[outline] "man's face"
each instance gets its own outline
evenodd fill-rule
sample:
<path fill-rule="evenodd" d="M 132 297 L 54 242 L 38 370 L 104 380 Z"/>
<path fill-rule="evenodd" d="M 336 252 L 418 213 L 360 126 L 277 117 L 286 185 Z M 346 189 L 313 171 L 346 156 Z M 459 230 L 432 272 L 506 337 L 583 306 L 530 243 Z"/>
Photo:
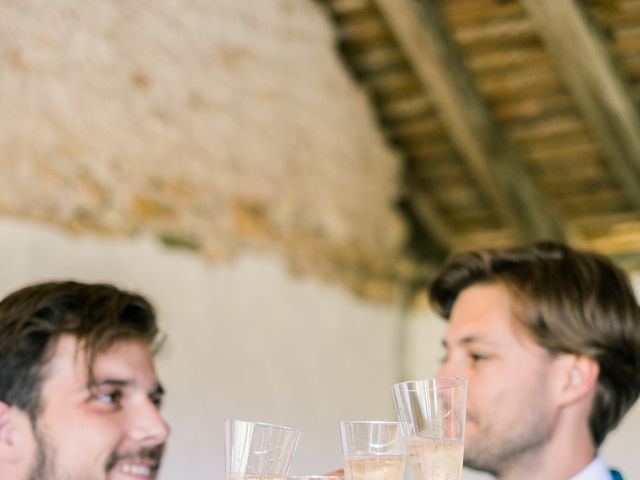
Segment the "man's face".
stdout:
<path fill-rule="evenodd" d="M 455 302 L 449 321 L 445 338 L 446 356 L 438 375 L 467 377 L 468 381 L 468 407 L 465 437 L 465 466 L 497 474 L 514 461 L 542 447 L 549 438 L 553 428 L 556 406 L 551 387 L 554 373 L 554 359 L 527 334 L 514 320 L 511 295 L 504 285 L 494 283 L 470 286 L 462 291 Z"/>
<path fill-rule="evenodd" d="M 37 452 L 29 480 L 137 480 L 155 478 L 169 430 L 158 410 L 163 392 L 158 382 L 148 346 L 139 340 L 127 340 L 116 343 L 112 348 L 96 356 L 93 371 L 93 386 L 89 385 L 86 354 L 73 336 L 63 336 L 58 341 L 51 360 L 45 368 L 41 397 L 41 409 L 33 427 Z"/>

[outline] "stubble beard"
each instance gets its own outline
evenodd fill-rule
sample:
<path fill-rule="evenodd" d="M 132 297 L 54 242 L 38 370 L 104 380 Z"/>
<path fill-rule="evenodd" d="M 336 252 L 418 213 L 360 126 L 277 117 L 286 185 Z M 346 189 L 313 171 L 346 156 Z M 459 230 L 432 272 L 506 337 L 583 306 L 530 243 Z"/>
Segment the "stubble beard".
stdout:
<path fill-rule="evenodd" d="M 32 428 L 36 444 L 36 458 L 34 467 L 29 477 L 29 480 L 66 480 L 64 479 L 57 479 L 54 475 L 52 457 L 54 457 L 52 449 L 48 444 L 38 426 L 37 423 L 32 423 Z"/>
<path fill-rule="evenodd" d="M 29 480 L 106 480 L 108 474 L 117 464 L 120 460 L 136 458 L 153 460 L 157 466 L 153 469 L 151 478 L 156 478 L 160 465 L 164 451 L 164 445 L 152 447 L 144 448 L 134 452 L 124 453 L 119 454 L 115 452 L 111 454 L 104 467 L 104 475 L 99 478 L 87 477 L 86 473 L 72 473 L 58 471 L 59 466 L 56 462 L 56 450 L 52 442 L 48 440 L 46 434 L 39 428 L 37 420 L 32 420 L 31 427 L 36 443 L 36 457 L 34 466 L 29 476 Z"/>
<path fill-rule="evenodd" d="M 107 476 L 106 472 L 100 479 L 88 476 L 82 473 L 72 473 L 59 471 L 60 465 L 57 464 L 57 452 L 51 441 L 49 441 L 46 434 L 41 430 L 36 421 L 33 430 L 37 448 L 35 464 L 28 480 L 105 480 Z"/>
<path fill-rule="evenodd" d="M 552 428 L 548 419 L 531 415 L 526 419 L 521 419 L 517 422 L 505 423 L 506 427 L 505 431 L 498 431 L 480 422 L 476 423 L 475 436 L 465 443 L 464 460 L 464 466 L 476 470 L 488 473 L 497 477 L 516 466 L 535 458 L 537 453 L 550 439 Z"/>
<path fill-rule="evenodd" d="M 160 462 L 163 455 L 164 447 L 160 446 L 142 449 L 134 453 L 123 454 L 119 455 L 115 453 L 111 455 L 105 466 L 104 476 L 99 479 L 88 478 L 85 474 L 70 474 L 67 472 L 58 472 L 56 466 L 56 453 L 55 449 L 47 439 L 45 434 L 39 429 L 37 423 L 33 427 L 34 436 L 37 450 L 35 464 L 28 480 L 99 480 L 106 479 L 109 471 L 115 467 L 119 460 L 131 458 L 144 458 L 153 460 L 157 463 L 157 467 L 154 471 L 151 478 L 156 478 Z"/>

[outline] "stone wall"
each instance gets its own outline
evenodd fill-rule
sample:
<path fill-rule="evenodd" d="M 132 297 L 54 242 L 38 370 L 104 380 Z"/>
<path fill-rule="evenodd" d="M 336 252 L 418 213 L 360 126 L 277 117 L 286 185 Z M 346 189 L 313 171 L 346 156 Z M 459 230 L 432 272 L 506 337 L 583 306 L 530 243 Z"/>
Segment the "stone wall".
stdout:
<path fill-rule="evenodd" d="M 311 0 L 151 0 L 134 2 L 91 0 L 8 0 L 0 5 L 0 216 L 35 219 L 63 226 L 74 232 L 124 236 L 150 233 L 170 245 L 195 249 L 213 261 L 227 260 L 244 250 L 260 250 L 285 256 L 291 269 L 341 283 L 369 297 L 390 298 L 394 278 L 401 273 L 405 226 L 393 205 L 399 194 L 400 160 L 382 141 L 365 96 L 348 75 L 335 50 L 333 27 L 320 6 Z"/>

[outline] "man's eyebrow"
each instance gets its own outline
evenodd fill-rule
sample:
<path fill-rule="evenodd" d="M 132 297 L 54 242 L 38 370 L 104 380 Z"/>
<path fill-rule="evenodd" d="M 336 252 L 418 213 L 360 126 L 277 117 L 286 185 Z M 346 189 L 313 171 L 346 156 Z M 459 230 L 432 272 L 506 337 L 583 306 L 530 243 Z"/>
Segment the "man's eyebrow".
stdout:
<path fill-rule="evenodd" d="M 128 387 L 134 384 L 136 382 L 129 380 L 115 379 L 107 378 L 99 381 L 95 381 L 89 384 L 89 388 L 93 389 L 105 386 L 124 388 Z M 150 388 L 149 394 L 156 396 L 163 396 L 166 391 L 164 387 L 159 383 L 155 383 L 151 389 Z"/>
<path fill-rule="evenodd" d="M 107 378 L 102 380 L 94 380 L 90 382 L 88 386 L 91 388 L 95 388 L 105 386 L 126 387 L 132 384 L 133 382 L 128 380 L 114 379 Z"/>
<path fill-rule="evenodd" d="M 475 343 L 480 343 L 490 345 L 497 346 L 500 344 L 492 340 L 483 338 L 476 335 L 467 335 L 454 343 L 462 345 L 467 345 Z M 449 344 L 446 339 L 442 339 L 441 343 L 444 348 L 448 348 Z"/>

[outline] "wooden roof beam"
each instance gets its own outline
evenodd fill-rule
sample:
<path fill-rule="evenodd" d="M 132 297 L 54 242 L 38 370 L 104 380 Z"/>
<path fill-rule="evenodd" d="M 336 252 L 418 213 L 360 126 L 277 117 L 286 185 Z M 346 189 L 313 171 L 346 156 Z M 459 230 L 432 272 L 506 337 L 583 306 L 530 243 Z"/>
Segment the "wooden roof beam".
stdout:
<path fill-rule="evenodd" d="M 509 150 L 508 143 L 495 126 L 483 101 L 475 87 L 440 21 L 439 12 L 430 0 L 374 0 L 385 17 L 391 30 L 404 51 L 416 74 L 430 95 L 452 139 L 461 153 L 481 189 L 496 208 L 504 222 L 525 238 L 537 238 L 560 239 L 564 237 L 562 228 L 524 170 L 519 159 Z"/>
<path fill-rule="evenodd" d="M 408 204 L 421 224 L 428 232 L 434 241 L 448 251 L 455 247 L 456 241 L 455 236 L 450 227 L 444 220 L 441 215 L 434 206 L 431 199 L 421 190 L 411 185 L 412 182 L 408 182 L 409 192 L 407 200 Z"/>
<path fill-rule="evenodd" d="M 601 34 L 590 21 L 583 7 L 574 0 L 522 0 L 523 5 L 535 24 L 557 66 L 558 70 L 583 114 L 595 137 L 601 145 L 612 170 L 627 196 L 636 209 L 640 211 L 640 117 L 625 83 L 615 68 Z"/>
<path fill-rule="evenodd" d="M 367 35 L 387 38 L 387 30 L 383 21 L 371 0 L 330 0 L 330 6 L 339 29 L 342 46 L 342 52 L 357 77 L 361 74 L 358 70 L 365 70 L 367 74 L 363 77 L 375 77 L 367 82 L 370 90 L 379 90 L 383 87 L 390 87 L 397 92 L 399 85 L 406 90 L 406 79 L 416 82 L 410 71 L 402 72 L 405 68 L 403 52 L 397 48 L 393 42 L 377 44 L 372 48 L 357 35 L 358 30 L 354 25 L 362 27 L 362 21 L 351 21 L 353 11 L 374 11 L 380 20 L 367 18 L 366 26 L 369 30 Z M 415 187 L 415 179 L 408 179 L 406 186 L 407 192 L 416 192 L 415 195 L 407 193 L 401 203 L 410 211 L 412 216 L 429 235 L 435 247 L 440 249 L 444 252 L 449 251 L 454 247 L 456 241 L 454 232 L 427 192 Z M 429 98 L 420 91 L 408 96 L 383 96 L 378 92 L 379 108 L 385 112 L 384 118 L 391 118 L 398 122 L 420 116 L 431 109 Z M 432 258 L 440 262 L 437 254 Z M 416 89 L 421 90 L 418 83 Z M 356 44 L 361 48 L 354 48 Z"/>

